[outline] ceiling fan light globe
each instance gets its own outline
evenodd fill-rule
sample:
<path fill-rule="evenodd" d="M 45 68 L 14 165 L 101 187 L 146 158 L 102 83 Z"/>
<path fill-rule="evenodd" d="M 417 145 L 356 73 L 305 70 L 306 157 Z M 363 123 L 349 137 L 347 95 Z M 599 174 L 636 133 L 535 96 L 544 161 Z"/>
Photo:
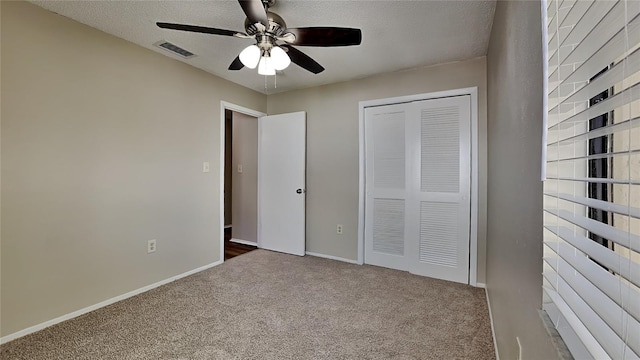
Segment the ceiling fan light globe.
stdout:
<path fill-rule="evenodd" d="M 276 70 L 273 66 L 271 57 L 262 56 L 260 60 L 258 67 L 258 73 L 261 75 L 269 76 L 274 75 L 276 74 Z"/>
<path fill-rule="evenodd" d="M 272 48 L 270 53 L 271 57 L 271 62 L 275 70 L 284 70 L 290 65 L 291 61 L 289 57 L 283 49 L 279 47 Z"/>
<path fill-rule="evenodd" d="M 261 52 L 258 46 L 254 45 L 250 45 L 243 50 L 240 54 L 239 57 L 244 66 L 251 69 L 255 69 L 259 62 L 261 58 Z"/>

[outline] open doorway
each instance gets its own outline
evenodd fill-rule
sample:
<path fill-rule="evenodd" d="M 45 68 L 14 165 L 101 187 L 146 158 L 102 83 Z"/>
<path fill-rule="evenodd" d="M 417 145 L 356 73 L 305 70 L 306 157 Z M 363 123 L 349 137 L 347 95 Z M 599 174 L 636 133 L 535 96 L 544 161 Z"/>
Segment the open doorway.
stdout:
<path fill-rule="evenodd" d="M 221 127 L 223 144 L 222 155 L 223 170 L 221 182 L 222 186 L 223 208 L 221 212 L 221 222 L 224 226 L 221 235 L 221 251 L 224 255 L 224 261 L 257 249 L 257 213 L 258 135 L 258 123 L 257 119 L 261 114 L 257 112 L 230 104 L 222 103 L 223 123 Z"/>
<path fill-rule="evenodd" d="M 302 256 L 305 254 L 305 208 L 306 112 L 299 112 L 266 116 L 265 114 L 222 101 L 221 105 L 220 152 L 220 208 L 220 254 L 225 254 L 225 245 L 236 248 L 236 244 L 245 245 Z M 225 161 L 226 146 L 230 142 L 230 160 Z M 225 221 L 225 198 L 232 200 L 227 205 L 227 221 Z M 225 175 L 230 176 L 226 182 L 231 184 L 227 189 L 225 197 Z M 247 140 L 241 139 L 246 127 L 252 129 L 246 130 Z M 227 227 L 227 242 L 225 242 L 225 223 Z M 230 139 L 225 138 L 228 132 L 232 133 Z M 231 120 L 229 125 L 225 119 L 230 116 Z M 224 165 L 231 163 L 230 167 Z"/>

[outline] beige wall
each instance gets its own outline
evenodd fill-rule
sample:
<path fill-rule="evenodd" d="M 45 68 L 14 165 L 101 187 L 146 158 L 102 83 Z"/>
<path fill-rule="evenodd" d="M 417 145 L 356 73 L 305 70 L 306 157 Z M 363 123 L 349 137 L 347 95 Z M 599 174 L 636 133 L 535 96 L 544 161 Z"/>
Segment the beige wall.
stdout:
<path fill-rule="evenodd" d="M 233 221 L 232 234 L 233 238 L 257 243 L 257 200 L 258 166 L 258 123 L 257 118 L 233 111 L 233 145 L 232 168 L 232 213 Z M 238 172 L 238 165 L 242 165 L 242 173 Z"/>
<path fill-rule="evenodd" d="M 2 336 L 219 260 L 220 101 L 224 100 L 260 111 L 266 111 L 266 96 L 208 74 L 184 64 L 27 3 L 1 1 L 1 39 L 2 53 L 1 112 L 2 210 L 1 297 Z M 157 239 L 157 252 L 147 255 L 146 246 L 148 239 Z M 211 162 L 211 173 L 202 173 L 202 161 Z"/>
<path fill-rule="evenodd" d="M 358 220 L 359 124 L 358 106 L 360 101 L 432 92 L 478 86 L 479 101 L 479 177 L 478 282 L 484 282 L 486 229 L 486 130 L 486 58 L 478 58 L 469 61 L 459 62 L 376 76 L 363 79 L 272 95 L 268 99 L 268 114 L 274 114 L 298 111 L 307 111 L 307 220 L 306 241 L 307 251 L 341 257 L 353 260 L 357 259 L 358 236 L 357 231 Z M 336 224 L 344 224 L 344 235 L 336 234 Z"/>
<path fill-rule="evenodd" d="M 542 300 L 542 183 L 540 179 L 541 142 L 542 126 L 542 61 L 540 3 L 531 1 L 498 1 L 487 58 L 488 98 L 488 162 L 487 284 L 499 353 L 501 359 L 516 359 L 518 355 L 517 336 L 522 343 L 522 359 L 553 359 L 558 357 L 544 329 L 538 314 Z"/>

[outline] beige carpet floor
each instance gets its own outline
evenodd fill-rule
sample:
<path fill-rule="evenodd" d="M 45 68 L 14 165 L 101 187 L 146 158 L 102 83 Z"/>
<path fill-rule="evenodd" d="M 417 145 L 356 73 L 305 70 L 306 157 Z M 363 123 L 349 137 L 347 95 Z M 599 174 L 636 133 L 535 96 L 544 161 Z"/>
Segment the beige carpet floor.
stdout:
<path fill-rule="evenodd" d="M 0 359 L 353 359 L 495 359 L 488 312 L 484 290 L 373 266 L 361 266 L 313 257 L 298 257 L 261 250 L 257 250 L 228 261 L 221 265 L 21 338 L 0 346 Z"/>

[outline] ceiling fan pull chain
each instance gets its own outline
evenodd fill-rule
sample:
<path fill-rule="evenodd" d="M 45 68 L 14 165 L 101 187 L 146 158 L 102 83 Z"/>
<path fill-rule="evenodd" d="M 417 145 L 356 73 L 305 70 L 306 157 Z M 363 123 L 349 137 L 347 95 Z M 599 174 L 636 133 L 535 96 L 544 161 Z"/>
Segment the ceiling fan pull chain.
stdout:
<path fill-rule="evenodd" d="M 264 79 L 265 93 L 267 90 L 267 77 L 265 74 Z"/>
<path fill-rule="evenodd" d="M 277 89 L 277 71 L 274 77 L 274 89 Z"/>

